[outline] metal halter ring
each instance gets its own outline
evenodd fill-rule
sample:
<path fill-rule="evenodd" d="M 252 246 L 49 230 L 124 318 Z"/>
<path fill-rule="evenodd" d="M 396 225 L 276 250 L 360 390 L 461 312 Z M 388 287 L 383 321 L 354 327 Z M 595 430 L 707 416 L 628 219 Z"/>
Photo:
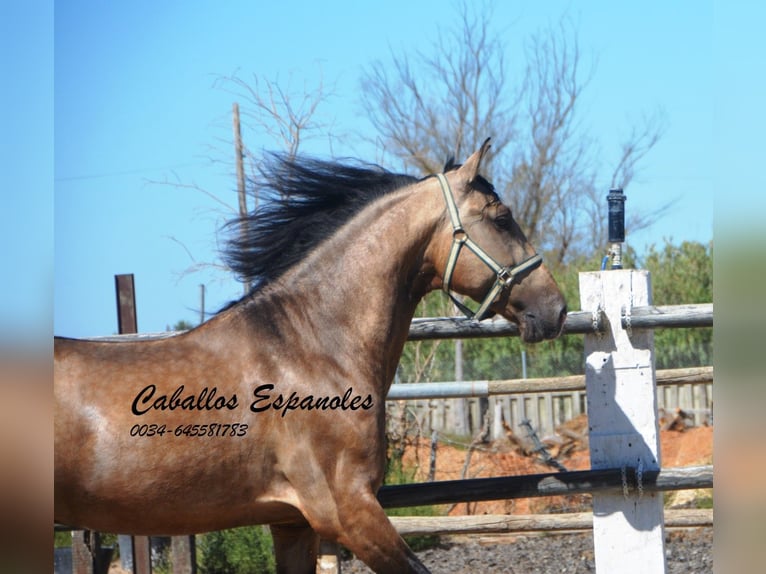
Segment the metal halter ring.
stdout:
<path fill-rule="evenodd" d="M 537 267 L 542 261 L 542 256 L 538 254 L 533 255 L 514 267 L 503 266 L 496 262 L 492 257 L 470 238 L 462 226 L 454 196 L 448 181 L 444 174 L 435 175 L 440 183 L 453 229 L 453 240 L 443 279 L 443 289 L 457 306 L 470 320 L 482 320 L 486 315 L 490 305 L 501 292 L 510 285 L 517 275 Z M 467 247 L 497 275 L 494 285 L 485 296 L 478 309 L 474 312 L 452 294 L 450 290 L 451 279 L 461 250 L 463 246 Z"/>

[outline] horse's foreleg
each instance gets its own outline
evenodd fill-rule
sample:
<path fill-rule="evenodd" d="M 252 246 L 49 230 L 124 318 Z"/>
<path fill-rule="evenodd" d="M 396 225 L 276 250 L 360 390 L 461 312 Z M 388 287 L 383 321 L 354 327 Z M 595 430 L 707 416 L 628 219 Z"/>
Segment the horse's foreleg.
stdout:
<path fill-rule="evenodd" d="M 397 532 L 382 509 L 374 495 L 370 494 L 363 497 L 353 496 L 348 498 L 350 502 L 339 506 L 337 516 L 340 522 L 338 531 L 325 534 L 328 539 L 335 539 L 368 565 L 377 574 L 428 574 L 429 570 L 419 560 Z"/>
<path fill-rule="evenodd" d="M 315 574 L 319 543 L 319 537 L 310 526 L 273 525 L 270 527 L 274 544 L 278 574 Z"/>

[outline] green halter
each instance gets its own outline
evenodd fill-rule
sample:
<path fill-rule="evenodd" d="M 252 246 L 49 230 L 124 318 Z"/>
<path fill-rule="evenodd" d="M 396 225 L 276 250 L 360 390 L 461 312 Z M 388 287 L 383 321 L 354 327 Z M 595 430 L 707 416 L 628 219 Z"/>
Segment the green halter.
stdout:
<path fill-rule="evenodd" d="M 470 238 L 462 226 L 452 190 L 447 179 L 444 174 L 437 174 L 445 200 L 453 229 L 453 240 L 443 279 L 443 289 L 461 311 L 471 320 L 483 320 L 490 306 L 495 299 L 505 288 L 509 288 L 516 276 L 540 265 L 542 261 L 542 256 L 538 254 L 533 255 L 514 267 L 503 266 L 497 263 L 492 257 Z M 452 294 L 450 290 L 451 279 L 461 250 L 463 246 L 468 247 L 483 262 L 495 272 L 496 278 L 494 284 L 482 301 L 478 309 L 474 312 Z"/>

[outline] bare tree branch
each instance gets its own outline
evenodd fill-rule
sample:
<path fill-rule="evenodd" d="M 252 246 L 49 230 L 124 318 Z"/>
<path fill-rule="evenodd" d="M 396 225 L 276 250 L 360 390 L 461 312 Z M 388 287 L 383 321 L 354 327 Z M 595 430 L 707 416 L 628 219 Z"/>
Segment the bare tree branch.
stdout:
<path fill-rule="evenodd" d="M 430 174 L 442 169 L 444 159 L 466 157 L 486 136 L 493 136 L 493 153 L 483 170 L 510 204 L 530 241 L 560 264 L 596 249 L 603 243 L 605 190 L 597 190 L 599 155 L 596 143 L 589 137 L 578 114 L 579 103 L 595 69 L 583 63 L 576 27 L 566 18 L 532 36 L 523 55 L 526 60 L 526 73 L 513 84 L 506 75 L 508 48 L 492 27 L 492 10 L 465 0 L 460 4 L 457 27 L 439 35 L 429 54 L 393 54 L 390 68 L 378 61 L 369 67 L 362 81 L 363 104 L 385 150 L 406 165 Z M 631 132 L 623 143 L 621 156 L 611 178 L 626 185 L 633 177 L 639 164 L 662 136 L 662 123 L 657 116 Z M 656 213 L 635 217 L 635 225 L 645 225 L 656 219 Z"/>
<path fill-rule="evenodd" d="M 242 100 L 242 116 L 248 120 L 247 126 L 257 133 L 264 133 L 271 137 L 278 147 L 293 157 L 297 154 L 302 142 L 311 138 L 329 136 L 330 121 L 320 119 L 318 112 L 320 106 L 333 96 L 332 91 L 325 86 L 324 79 L 320 78 L 318 85 L 310 87 L 305 83 L 300 89 L 294 89 L 292 74 L 284 84 L 279 79 L 267 80 L 255 73 L 248 79 L 243 78 L 235 72 L 232 76 L 219 76 L 213 84 Z"/>
<path fill-rule="evenodd" d="M 626 188 L 634 177 L 637 164 L 645 157 L 658 142 L 664 134 L 666 127 L 665 115 L 660 111 L 656 111 L 652 116 L 644 117 L 642 125 L 633 127 L 630 134 L 623 143 L 621 147 L 622 152 L 617 164 L 614 169 L 611 180 L 611 188 Z"/>
<path fill-rule="evenodd" d="M 459 158 L 475 148 L 490 134 L 493 138 L 493 155 L 500 153 L 514 137 L 516 119 L 515 104 L 505 78 L 504 46 L 498 37 L 491 35 L 489 27 L 491 11 L 476 16 L 465 2 L 459 27 L 440 35 L 432 46 L 433 54 L 393 54 L 391 71 L 381 62 L 372 63 L 362 80 L 363 105 L 386 150 L 407 165 L 425 173 L 440 171 L 448 157 Z M 491 172 L 491 160 L 484 165 Z M 459 45 L 463 48 L 457 51 L 454 45 Z"/>
<path fill-rule="evenodd" d="M 236 73 L 230 76 L 216 76 L 213 86 L 232 94 L 243 102 L 241 116 L 247 120 L 243 125 L 259 135 L 265 134 L 274 141 L 274 149 L 280 149 L 293 157 L 299 153 L 302 144 L 311 138 L 326 137 L 332 142 L 333 136 L 330 131 L 331 123 L 320 118 L 319 110 L 332 95 L 320 78 L 318 86 L 310 87 L 304 83 L 300 90 L 293 89 L 290 76 L 286 85 L 277 80 L 267 80 L 255 74 L 247 81 Z M 146 183 L 167 185 L 200 193 L 215 201 L 223 210 L 223 220 L 238 216 L 238 205 L 223 200 L 216 194 L 194 183 L 185 183 L 173 172 L 174 180 L 150 181 Z M 171 240 L 179 244 L 194 263 L 180 273 L 180 277 L 207 270 L 229 271 L 221 262 L 198 262 L 188 247 L 172 235 Z M 248 146 L 243 145 L 243 154 L 248 166 L 256 206 L 258 201 L 259 158 L 261 154 L 252 153 Z M 227 147 L 226 156 L 233 158 L 231 140 L 220 140 Z M 221 155 L 221 150 L 216 148 L 215 153 Z"/>

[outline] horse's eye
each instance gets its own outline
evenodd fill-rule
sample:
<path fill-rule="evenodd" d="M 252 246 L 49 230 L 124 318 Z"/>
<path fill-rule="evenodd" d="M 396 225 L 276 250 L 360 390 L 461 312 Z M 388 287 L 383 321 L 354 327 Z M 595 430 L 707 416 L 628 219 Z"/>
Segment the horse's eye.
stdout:
<path fill-rule="evenodd" d="M 494 220 L 494 224 L 499 228 L 508 229 L 511 223 L 512 216 L 510 210 L 502 206 L 496 216 Z"/>

